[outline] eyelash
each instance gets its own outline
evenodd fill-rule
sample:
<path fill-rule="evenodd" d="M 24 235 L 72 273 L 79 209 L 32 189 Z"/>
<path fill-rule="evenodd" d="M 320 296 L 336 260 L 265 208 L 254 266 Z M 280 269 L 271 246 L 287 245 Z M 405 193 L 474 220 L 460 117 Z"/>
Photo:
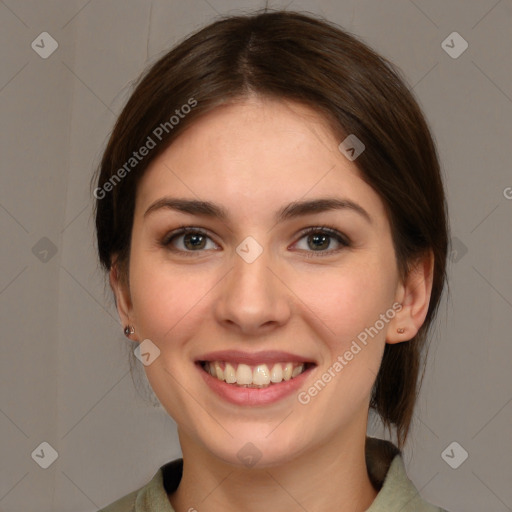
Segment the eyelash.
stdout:
<path fill-rule="evenodd" d="M 351 246 L 351 242 L 349 238 L 341 234 L 338 230 L 331 226 L 323 225 L 324 226 L 312 227 L 307 228 L 301 232 L 299 240 L 310 234 L 325 234 L 334 239 L 341 244 L 341 248 L 336 250 L 316 251 L 308 251 L 311 255 L 306 256 L 307 258 L 328 256 L 337 253 L 346 248 Z M 180 249 L 171 249 L 170 246 L 172 241 L 179 236 L 190 233 L 199 234 L 203 236 L 206 236 L 211 239 L 207 233 L 201 229 L 190 226 L 180 226 L 179 228 L 168 234 L 161 240 L 160 245 L 165 248 L 174 252 L 179 252 L 188 256 L 192 256 L 198 252 L 205 252 L 201 250 L 195 251 L 184 251 Z"/>

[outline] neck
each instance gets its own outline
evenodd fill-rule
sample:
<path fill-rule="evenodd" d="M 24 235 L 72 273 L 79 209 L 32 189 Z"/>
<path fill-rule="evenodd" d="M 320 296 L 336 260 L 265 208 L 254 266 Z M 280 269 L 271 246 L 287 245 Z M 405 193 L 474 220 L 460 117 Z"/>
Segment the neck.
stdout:
<path fill-rule="evenodd" d="M 241 468 L 228 464 L 202 449 L 180 431 L 180 437 L 183 453 L 183 475 L 177 490 L 168 497 L 176 512 L 187 512 L 196 509 L 202 512 L 227 512 L 243 510 L 249 512 L 268 510 L 295 512 L 325 512 L 345 510 L 356 512 L 365 512 L 378 494 L 369 480 L 365 459 L 365 431 L 360 432 L 358 436 L 348 435 L 314 448 L 283 464 L 260 468 Z"/>

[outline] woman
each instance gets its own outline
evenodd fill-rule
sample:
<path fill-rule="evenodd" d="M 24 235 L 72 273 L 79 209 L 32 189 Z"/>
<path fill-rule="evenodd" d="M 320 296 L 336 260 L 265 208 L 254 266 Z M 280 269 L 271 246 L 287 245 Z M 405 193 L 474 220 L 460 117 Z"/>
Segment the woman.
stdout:
<path fill-rule="evenodd" d="M 424 345 L 445 285 L 448 236 L 447 208 L 435 146 L 422 112 L 393 65 L 350 34 L 325 21 L 297 13 L 278 11 L 221 19 L 192 35 L 155 63 L 139 83 L 117 121 L 102 160 L 94 192 L 99 259 L 108 273 L 126 336 L 139 344 L 135 351 L 160 402 L 177 424 L 183 458 L 162 466 L 148 484 L 103 509 L 107 512 L 273 510 L 300 511 L 441 511 L 423 500 L 407 477 L 401 454 L 411 424 Z M 366 436 L 369 408 L 379 414 L 385 426 L 396 429 L 397 444 Z"/>

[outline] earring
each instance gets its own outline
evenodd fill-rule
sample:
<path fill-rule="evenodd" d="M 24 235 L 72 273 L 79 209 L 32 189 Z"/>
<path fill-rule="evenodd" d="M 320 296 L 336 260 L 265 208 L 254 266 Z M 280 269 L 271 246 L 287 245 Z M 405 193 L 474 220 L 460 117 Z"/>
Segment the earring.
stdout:
<path fill-rule="evenodd" d="M 125 336 L 129 337 L 132 333 L 133 335 L 135 331 L 133 327 L 128 325 L 124 328 L 124 332 Z"/>
<path fill-rule="evenodd" d="M 405 329 L 403 328 L 398 328 L 397 331 L 399 333 L 404 333 L 405 331 Z"/>

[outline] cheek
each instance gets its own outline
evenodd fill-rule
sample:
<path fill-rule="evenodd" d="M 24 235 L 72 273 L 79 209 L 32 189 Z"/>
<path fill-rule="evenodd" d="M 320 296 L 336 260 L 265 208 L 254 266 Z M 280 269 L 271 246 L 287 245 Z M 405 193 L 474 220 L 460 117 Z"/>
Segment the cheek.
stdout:
<path fill-rule="evenodd" d="M 343 268 L 330 269 L 323 274 L 310 274 L 305 278 L 303 274 L 300 279 L 295 283 L 298 296 L 307 307 L 321 322 L 328 336 L 332 341 L 332 347 L 340 350 L 361 332 L 376 322 L 382 313 L 386 312 L 391 306 L 393 289 L 389 280 L 383 278 L 381 265 L 363 265 L 359 264 L 347 265 Z"/>
<path fill-rule="evenodd" d="M 132 261 L 130 279 L 132 303 L 139 332 L 144 336 L 163 346 L 166 341 L 187 338 L 187 333 L 183 331 L 191 325 L 197 325 L 203 299 L 213 287 L 215 280 L 208 272 L 200 272 L 193 266 L 177 269 L 169 264 L 162 263 L 155 258 L 135 256 Z"/>

